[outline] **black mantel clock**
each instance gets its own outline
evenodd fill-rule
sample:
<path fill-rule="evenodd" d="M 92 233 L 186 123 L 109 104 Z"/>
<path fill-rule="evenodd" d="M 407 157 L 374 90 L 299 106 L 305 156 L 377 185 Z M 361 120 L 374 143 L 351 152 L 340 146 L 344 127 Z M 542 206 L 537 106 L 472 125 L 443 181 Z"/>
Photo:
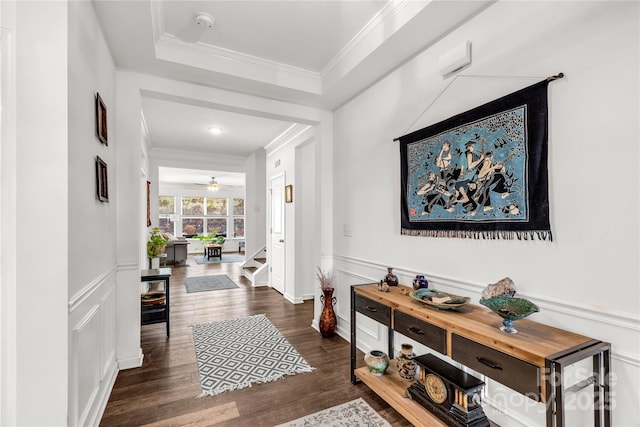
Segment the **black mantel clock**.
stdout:
<path fill-rule="evenodd" d="M 489 427 L 490 423 L 481 406 L 481 392 L 485 382 L 461 370 L 431 354 L 415 357 L 414 361 L 420 366 L 420 378 L 407 389 L 411 397 L 435 415 L 449 426 Z"/>

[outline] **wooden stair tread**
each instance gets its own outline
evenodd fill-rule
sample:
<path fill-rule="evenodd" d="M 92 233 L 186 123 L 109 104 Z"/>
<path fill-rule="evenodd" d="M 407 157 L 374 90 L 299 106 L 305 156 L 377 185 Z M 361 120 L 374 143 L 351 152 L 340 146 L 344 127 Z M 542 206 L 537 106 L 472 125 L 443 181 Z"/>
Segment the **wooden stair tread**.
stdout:
<path fill-rule="evenodd" d="M 257 262 L 263 263 L 262 264 L 266 263 L 266 258 L 255 258 L 253 259 Z"/>
<path fill-rule="evenodd" d="M 244 267 L 243 266 L 244 270 L 246 270 L 252 273 L 256 271 L 257 269 L 257 267 Z"/>

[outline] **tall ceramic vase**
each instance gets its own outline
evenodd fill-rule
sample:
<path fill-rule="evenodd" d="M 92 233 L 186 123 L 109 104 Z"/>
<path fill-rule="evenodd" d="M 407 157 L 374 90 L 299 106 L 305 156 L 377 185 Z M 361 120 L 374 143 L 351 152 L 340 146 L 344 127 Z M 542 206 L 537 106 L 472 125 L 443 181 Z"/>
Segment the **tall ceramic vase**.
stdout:
<path fill-rule="evenodd" d="M 337 325 L 337 321 L 333 306 L 336 302 L 336 298 L 333 294 L 334 290 L 332 287 L 331 289 L 323 289 L 323 295 L 320 296 L 321 303 L 323 304 L 323 309 L 319 321 L 319 327 L 322 336 L 326 338 L 334 337 Z"/>

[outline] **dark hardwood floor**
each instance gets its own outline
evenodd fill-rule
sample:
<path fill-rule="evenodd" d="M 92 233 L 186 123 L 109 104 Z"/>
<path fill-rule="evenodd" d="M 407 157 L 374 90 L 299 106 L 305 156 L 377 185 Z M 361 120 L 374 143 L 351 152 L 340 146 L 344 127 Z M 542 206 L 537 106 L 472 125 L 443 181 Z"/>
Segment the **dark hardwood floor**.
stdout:
<path fill-rule="evenodd" d="M 171 336 L 167 339 L 165 324 L 144 325 L 141 329 L 141 345 L 144 356 L 143 367 L 121 371 L 117 378 L 101 422 L 101 426 L 272 426 L 361 397 L 394 426 L 411 426 L 406 420 L 364 384 L 354 386 L 350 382 L 349 367 L 350 359 L 348 342 L 337 336 L 325 340 L 310 326 L 313 318 L 313 301 L 295 305 L 287 301 L 276 291 L 268 287 L 253 288 L 247 279 L 240 276 L 240 263 L 224 263 L 199 265 L 189 256 L 188 267 L 172 268 L 171 287 Z M 248 388 L 227 392 L 211 397 L 197 398 L 200 389 L 191 329 L 189 325 L 264 313 L 286 338 L 315 370 L 311 373 L 302 373 L 264 384 L 256 384 Z M 239 285 L 238 289 L 220 290 L 187 294 L 183 284 L 184 278 L 211 274 L 226 274 Z"/>

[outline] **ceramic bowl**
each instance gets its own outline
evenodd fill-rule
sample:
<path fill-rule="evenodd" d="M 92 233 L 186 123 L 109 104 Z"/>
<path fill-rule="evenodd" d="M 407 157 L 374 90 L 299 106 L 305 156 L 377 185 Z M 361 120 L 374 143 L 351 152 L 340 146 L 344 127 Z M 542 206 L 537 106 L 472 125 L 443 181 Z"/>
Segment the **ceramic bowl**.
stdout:
<path fill-rule="evenodd" d="M 409 293 L 409 296 L 425 304 L 430 307 L 442 310 L 453 310 L 469 303 L 470 298 L 447 293 L 435 290 L 435 289 L 420 288 Z M 447 298 L 449 300 L 445 302 L 437 302 Z"/>

